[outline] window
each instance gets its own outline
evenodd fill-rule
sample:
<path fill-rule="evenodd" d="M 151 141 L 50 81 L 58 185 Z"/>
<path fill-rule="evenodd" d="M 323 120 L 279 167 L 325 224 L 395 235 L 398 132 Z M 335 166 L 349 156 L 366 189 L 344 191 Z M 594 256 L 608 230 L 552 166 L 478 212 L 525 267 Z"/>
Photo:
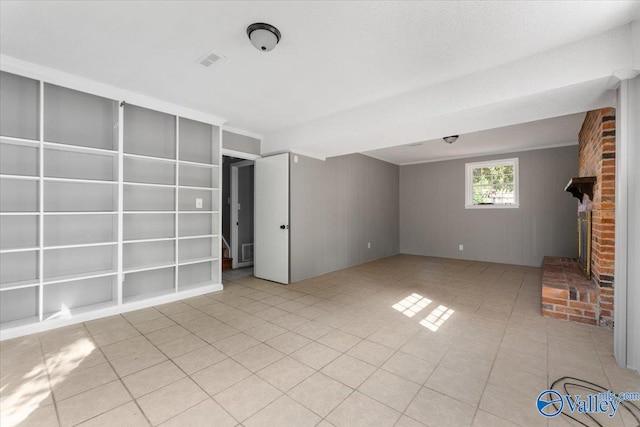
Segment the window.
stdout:
<path fill-rule="evenodd" d="M 513 158 L 484 162 L 466 163 L 466 197 L 465 206 L 467 209 L 472 208 L 515 208 L 519 207 L 518 189 L 518 158 Z"/>

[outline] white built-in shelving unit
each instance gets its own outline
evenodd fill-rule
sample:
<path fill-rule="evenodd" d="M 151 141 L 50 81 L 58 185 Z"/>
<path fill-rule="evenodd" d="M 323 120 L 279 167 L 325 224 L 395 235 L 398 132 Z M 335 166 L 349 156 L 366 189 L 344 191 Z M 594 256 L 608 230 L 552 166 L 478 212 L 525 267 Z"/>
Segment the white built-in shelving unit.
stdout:
<path fill-rule="evenodd" d="M 5 72 L 1 72 L 0 156 L 0 328 L 5 331 L 34 324 L 55 323 L 59 318 L 72 319 L 82 313 L 113 313 L 141 306 L 140 301 L 158 302 L 158 297 L 174 294 L 176 300 L 189 291 L 210 289 L 221 283 L 220 244 L 220 130 L 217 126 Z"/>

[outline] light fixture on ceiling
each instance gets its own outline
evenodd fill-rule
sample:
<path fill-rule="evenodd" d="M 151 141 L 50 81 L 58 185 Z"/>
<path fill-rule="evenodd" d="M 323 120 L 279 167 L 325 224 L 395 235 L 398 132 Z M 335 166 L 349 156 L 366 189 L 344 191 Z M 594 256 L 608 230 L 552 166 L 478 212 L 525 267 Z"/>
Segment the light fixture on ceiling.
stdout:
<path fill-rule="evenodd" d="M 277 28 L 269 24 L 263 23 L 254 23 L 247 27 L 247 34 L 251 42 L 258 50 L 266 52 L 273 50 L 280 40 L 281 38 L 281 33 Z"/>
<path fill-rule="evenodd" d="M 453 136 L 447 136 L 443 138 L 443 139 L 446 143 L 451 144 L 455 142 L 458 138 L 460 136 L 456 135 L 451 135 Z"/>

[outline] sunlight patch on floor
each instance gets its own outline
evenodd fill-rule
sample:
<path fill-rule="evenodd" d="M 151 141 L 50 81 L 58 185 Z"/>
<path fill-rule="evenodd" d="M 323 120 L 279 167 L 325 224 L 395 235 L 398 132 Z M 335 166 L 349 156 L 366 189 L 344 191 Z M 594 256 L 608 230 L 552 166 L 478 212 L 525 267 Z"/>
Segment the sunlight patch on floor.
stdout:
<path fill-rule="evenodd" d="M 95 345 L 90 339 L 82 338 L 63 348 L 46 362 L 49 368 L 49 378 L 47 378 L 47 370 L 44 364 L 39 364 L 32 369 L 22 377 L 20 386 L 15 390 L 7 395 L 3 392 L 10 387 L 10 384 L 3 386 L 2 395 L 0 425 L 5 426 L 17 425 L 24 421 L 32 412 L 39 408 L 40 404 L 50 396 L 51 388 L 64 381 L 67 376 L 81 364 L 83 360 L 93 352 Z"/>
<path fill-rule="evenodd" d="M 423 326 L 435 332 L 454 312 L 454 310 L 447 307 L 442 304 L 435 309 L 424 319 L 419 323 Z"/>
<path fill-rule="evenodd" d="M 408 296 L 391 307 L 402 313 L 406 316 L 411 318 L 412 317 L 423 309 L 433 301 L 416 293 L 411 294 L 413 295 Z"/>

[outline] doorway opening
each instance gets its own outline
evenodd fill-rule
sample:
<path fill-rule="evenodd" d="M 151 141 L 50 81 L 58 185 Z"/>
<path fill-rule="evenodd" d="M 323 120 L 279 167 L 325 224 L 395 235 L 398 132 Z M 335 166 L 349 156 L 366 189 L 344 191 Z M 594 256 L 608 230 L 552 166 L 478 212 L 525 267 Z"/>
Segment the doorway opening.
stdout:
<path fill-rule="evenodd" d="M 222 261 L 223 276 L 229 279 L 253 275 L 254 250 L 254 161 L 223 155 L 222 169 Z"/>

